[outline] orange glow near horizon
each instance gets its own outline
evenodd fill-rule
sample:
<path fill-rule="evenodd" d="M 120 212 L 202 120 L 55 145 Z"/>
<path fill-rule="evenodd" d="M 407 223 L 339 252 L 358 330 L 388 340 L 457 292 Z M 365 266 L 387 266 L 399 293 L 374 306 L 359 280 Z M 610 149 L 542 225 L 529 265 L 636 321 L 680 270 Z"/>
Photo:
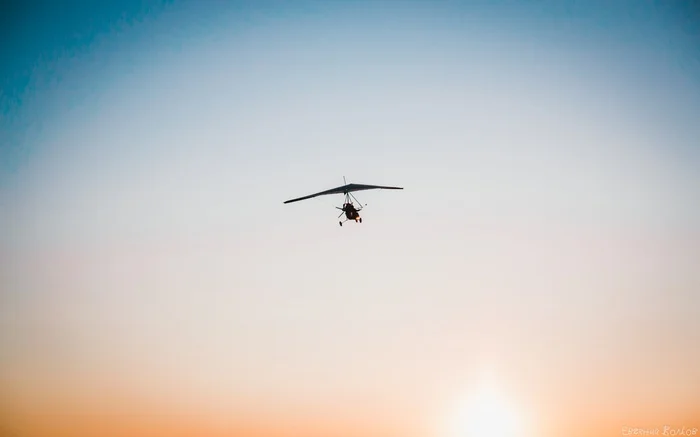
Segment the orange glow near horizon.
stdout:
<path fill-rule="evenodd" d="M 606 417 L 598 412 L 590 415 L 580 414 L 576 417 L 536 418 L 547 426 L 535 429 L 532 418 L 525 417 L 515 404 L 505 398 L 486 391 L 477 391 L 465 396 L 440 415 L 435 415 L 429 425 L 409 415 L 388 421 L 380 415 L 355 414 L 351 411 L 336 412 L 320 411 L 318 415 L 268 411 L 264 412 L 251 410 L 216 414 L 196 413 L 194 408 L 155 407 L 151 404 L 145 405 L 137 401 L 120 406 L 81 407 L 67 403 L 60 406 L 51 407 L 46 405 L 37 408 L 5 407 L 1 413 L 3 437 L 91 437 L 97 435 L 107 437 L 180 437 L 209 436 L 292 437 L 302 435 L 312 437 L 336 436 L 341 437 L 434 437 L 462 437 L 485 436 L 501 437 L 542 435 L 551 436 L 566 434 L 574 437 L 632 435 L 635 429 L 698 429 L 697 419 L 700 408 L 688 410 L 687 414 L 666 415 L 641 413 L 627 416 L 626 420 L 620 420 L 620 416 Z"/>

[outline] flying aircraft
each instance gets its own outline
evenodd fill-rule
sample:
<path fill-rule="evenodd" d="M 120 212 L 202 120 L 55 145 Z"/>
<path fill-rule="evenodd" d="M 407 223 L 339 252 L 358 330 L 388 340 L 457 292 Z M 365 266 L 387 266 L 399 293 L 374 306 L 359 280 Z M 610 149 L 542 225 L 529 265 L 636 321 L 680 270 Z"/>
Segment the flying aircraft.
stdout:
<path fill-rule="evenodd" d="M 336 194 L 344 194 L 345 198 L 343 206 L 335 208 L 342 211 L 338 218 L 345 214 L 346 220 L 338 222 L 341 227 L 345 221 L 353 220 L 362 224 L 362 219 L 359 213 L 363 206 L 351 192 L 374 189 L 380 189 L 403 190 L 402 187 L 371 185 L 347 183 L 344 176 L 344 181 L 345 185 L 336 188 L 297 198 L 285 201 L 284 204 L 300 201 L 323 195 Z M 356 207 L 351 200 L 355 200 L 360 206 Z"/>

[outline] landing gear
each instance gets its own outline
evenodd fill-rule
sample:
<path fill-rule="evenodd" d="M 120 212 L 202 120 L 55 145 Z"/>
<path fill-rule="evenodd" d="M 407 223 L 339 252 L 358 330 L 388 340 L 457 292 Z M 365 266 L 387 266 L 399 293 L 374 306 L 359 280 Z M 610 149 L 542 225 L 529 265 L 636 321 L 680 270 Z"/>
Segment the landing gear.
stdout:
<path fill-rule="evenodd" d="M 339 224 L 342 228 L 343 223 L 341 222 L 343 221 L 339 222 Z"/>
<path fill-rule="evenodd" d="M 359 223 L 362 223 L 362 218 L 359 218 Z"/>

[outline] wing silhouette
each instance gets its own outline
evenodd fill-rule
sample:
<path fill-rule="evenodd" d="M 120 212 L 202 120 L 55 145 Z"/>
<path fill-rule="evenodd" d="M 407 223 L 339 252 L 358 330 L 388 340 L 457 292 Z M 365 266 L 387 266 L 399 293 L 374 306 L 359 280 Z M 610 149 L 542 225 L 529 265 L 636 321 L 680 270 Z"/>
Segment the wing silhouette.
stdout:
<path fill-rule="evenodd" d="M 358 191 L 374 189 L 381 189 L 402 190 L 402 187 L 384 186 L 374 185 L 356 184 L 352 183 L 346 185 L 309 195 L 285 201 L 284 204 L 300 201 L 323 195 L 336 194 L 346 194 L 351 192 Z"/>

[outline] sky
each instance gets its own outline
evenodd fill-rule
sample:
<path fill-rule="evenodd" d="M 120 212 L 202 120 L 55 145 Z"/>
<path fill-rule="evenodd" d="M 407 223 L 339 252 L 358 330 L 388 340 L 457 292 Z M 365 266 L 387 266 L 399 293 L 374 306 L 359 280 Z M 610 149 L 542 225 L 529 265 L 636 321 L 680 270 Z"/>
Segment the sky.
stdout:
<path fill-rule="evenodd" d="M 690 1 L 458 1 L 140 2 L 30 2 L 9 8 L 0 20 L 0 344 L 0 430 L 11 436 L 390 436 L 412 437 L 531 436 L 614 436 L 635 430 L 700 429 L 700 73 L 700 9 Z M 287 205 L 282 201 L 342 185 L 347 182 L 401 186 L 403 191 L 359 191 L 363 222 L 338 226 L 336 216 L 343 196 L 325 196 Z"/>

